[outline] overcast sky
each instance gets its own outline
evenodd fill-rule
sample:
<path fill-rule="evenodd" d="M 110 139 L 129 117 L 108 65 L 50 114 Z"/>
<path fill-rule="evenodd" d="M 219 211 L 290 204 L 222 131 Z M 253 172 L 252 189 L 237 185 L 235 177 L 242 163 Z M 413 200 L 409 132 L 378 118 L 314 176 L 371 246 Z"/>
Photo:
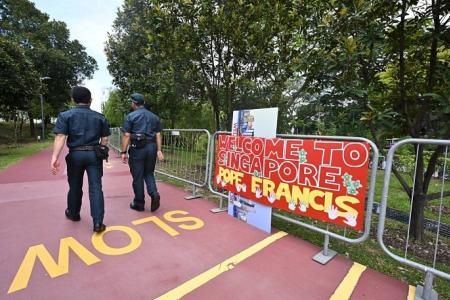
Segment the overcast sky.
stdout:
<path fill-rule="evenodd" d="M 71 35 L 71 39 L 77 39 L 86 49 L 88 55 L 94 57 L 97 62 L 99 68 L 95 73 L 93 79 L 85 81 L 85 86 L 91 90 L 93 101 L 91 108 L 101 112 L 101 102 L 106 100 L 108 96 L 108 88 L 112 87 L 112 79 L 107 69 L 107 63 L 106 56 L 103 49 L 107 38 L 107 33 L 111 31 L 112 25 L 116 15 L 117 10 L 122 4 L 124 0 L 31 0 L 39 10 L 49 15 L 51 20 L 62 21 L 66 23 Z"/>

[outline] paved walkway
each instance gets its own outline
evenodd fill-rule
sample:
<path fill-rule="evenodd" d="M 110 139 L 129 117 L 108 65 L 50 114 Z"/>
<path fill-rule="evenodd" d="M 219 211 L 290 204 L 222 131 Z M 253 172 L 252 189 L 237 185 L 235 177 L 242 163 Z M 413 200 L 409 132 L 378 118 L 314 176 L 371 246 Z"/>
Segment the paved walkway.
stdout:
<path fill-rule="evenodd" d="M 105 221 L 109 229 L 103 234 L 93 234 L 86 185 L 80 223 L 65 219 L 67 184 L 64 171 L 55 177 L 49 173 L 50 150 L 45 150 L 0 173 L 0 299 L 180 299 L 322 299 L 408 299 L 408 293 L 415 291 L 407 284 L 357 264 L 339 255 L 324 267 L 310 259 L 321 249 L 300 239 L 274 230 L 271 236 L 224 214 L 213 214 L 208 211 L 215 205 L 206 199 L 184 200 L 185 191 L 165 183 L 157 183 L 163 200 L 161 208 L 155 213 L 129 210 L 129 203 L 132 198 L 131 179 L 128 167 L 115 158 L 105 165 L 103 179 L 106 210 Z"/>

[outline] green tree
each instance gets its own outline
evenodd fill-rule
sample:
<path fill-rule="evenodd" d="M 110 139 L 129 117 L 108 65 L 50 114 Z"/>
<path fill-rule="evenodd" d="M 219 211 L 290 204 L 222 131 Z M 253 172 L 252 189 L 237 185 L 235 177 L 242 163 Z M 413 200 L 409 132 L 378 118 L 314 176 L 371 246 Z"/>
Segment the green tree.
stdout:
<path fill-rule="evenodd" d="M 450 63 L 449 14 L 450 6 L 443 1 L 428 1 L 420 2 L 403 0 L 398 3 L 399 12 L 396 16 L 400 21 L 387 34 L 388 38 L 388 46 L 392 49 L 397 49 L 396 55 L 379 75 L 380 80 L 383 84 L 384 94 L 391 102 L 391 108 L 399 114 L 399 134 L 408 135 L 414 138 L 427 138 L 450 139 L 450 87 L 448 83 L 450 79 Z M 411 217 L 411 232 L 414 237 L 421 240 L 423 236 L 424 224 L 424 208 L 428 200 L 439 199 L 441 193 L 428 194 L 429 185 L 439 157 L 444 151 L 446 147 L 440 146 L 430 149 L 432 154 L 429 160 L 425 163 L 423 146 L 415 145 L 417 159 L 415 175 L 415 186 L 411 187 L 397 174 L 399 179 L 407 194 L 413 199 Z M 446 191 L 443 196 L 450 196 L 450 191 Z"/>
<path fill-rule="evenodd" d="M 69 101 L 68 92 L 72 86 L 81 83 L 85 78 L 90 78 L 97 67 L 95 60 L 86 53 L 84 47 L 76 40 L 69 40 L 69 31 L 64 22 L 50 21 L 48 15 L 41 12 L 28 0 L 5 0 L 0 2 L 0 36 L 5 39 L 19 46 L 27 59 L 32 64 L 28 67 L 35 72 L 35 80 L 44 77 L 52 78 L 37 86 L 30 83 L 29 89 L 33 90 L 34 99 L 28 99 L 26 110 L 27 110 L 30 118 L 30 125 L 33 124 L 33 110 L 29 104 L 38 100 L 36 95 L 43 93 L 48 107 L 45 118 L 48 122 L 51 116 L 55 116 L 65 105 Z M 13 75 L 8 72 L 8 76 Z"/>
<path fill-rule="evenodd" d="M 111 126 L 115 127 L 119 127 L 123 126 L 124 118 L 129 111 L 130 106 L 128 101 L 124 101 L 124 95 L 118 90 L 110 91 L 108 100 L 102 104 L 102 112 L 105 116 Z"/>
<path fill-rule="evenodd" d="M 191 109 L 210 108 L 215 129 L 229 128 L 233 109 L 279 106 L 279 133 L 293 128 L 295 132 L 320 134 L 359 135 L 372 138 L 382 149 L 385 137 L 404 136 L 449 139 L 449 133 L 449 21 L 449 4 L 441 0 L 408 0 L 390 1 L 382 0 L 240 1 L 220 1 L 128 0 L 120 10 L 106 48 L 114 81 L 125 94 L 138 89 L 145 93 L 151 104 L 170 124 L 188 125 Z M 423 232 L 423 206 L 437 195 L 427 195 L 430 179 L 443 148 L 439 146 L 425 163 L 423 156 L 424 149 L 418 148 L 417 180 L 414 189 L 407 184 L 402 174 L 393 170 L 409 196 L 414 191 L 412 230 L 413 236 L 420 240 Z"/>
<path fill-rule="evenodd" d="M 0 117 L 7 120 L 13 120 L 14 124 L 14 144 L 16 144 L 18 138 L 19 130 L 22 130 L 24 111 L 29 107 L 30 101 L 36 94 L 39 83 L 37 74 L 34 70 L 31 61 L 25 55 L 21 48 L 16 44 L 0 36 Z"/>
<path fill-rule="evenodd" d="M 2 113 L 10 113 L 19 109 L 23 110 L 27 108 L 30 100 L 34 97 L 39 86 L 39 81 L 37 72 L 34 70 L 32 62 L 26 57 L 23 50 L 16 44 L 0 36 L 0 105 Z"/>
<path fill-rule="evenodd" d="M 215 128 L 229 128 L 233 110 L 241 108 L 243 103 L 251 104 L 251 108 L 274 106 L 280 106 L 282 113 L 286 112 L 288 107 L 283 96 L 284 85 L 293 70 L 291 59 L 295 50 L 291 45 L 293 36 L 289 31 L 297 21 L 297 15 L 291 2 L 279 1 L 267 1 L 247 3 L 240 1 L 150 1 L 135 0 L 126 2 L 119 13 L 114 26 L 114 32 L 110 36 L 106 49 L 115 83 L 124 91 L 139 89 L 144 91 L 163 115 L 167 115 L 172 124 L 181 108 L 197 103 L 209 102 L 213 112 Z M 248 100 L 250 94 L 261 97 L 256 101 Z M 279 118 L 284 123 L 285 118 Z"/>
<path fill-rule="evenodd" d="M 373 140 L 383 149 L 383 139 L 388 136 L 403 136 L 448 139 L 450 134 L 449 111 L 449 103 L 450 89 L 447 83 L 450 78 L 448 54 L 449 44 L 448 34 L 449 6 L 442 1 L 334 1 L 312 1 L 304 2 L 304 12 L 308 13 L 298 45 L 303 56 L 299 69 L 303 82 L 299 92 L 315 93 L 319 95 L 317 101 L 342 120 L 337 125 L 338 132 L 352 120 L 348 113 L 360 115 Z M 420 240 L 423 236 L 424 206 L 427 200 L 434 199 L 440 195 L 427 195 L 428 187 L 439 156 L 445 148 L 437 147 L 426 166 L 423 154 L 423 147 L 418 147 L 417 154 L 416 187 L 410 187 L 399 172 L 393 171 L 409 196 L 414 198 L 412 209 L 411 232 L 414 237 Z"/>

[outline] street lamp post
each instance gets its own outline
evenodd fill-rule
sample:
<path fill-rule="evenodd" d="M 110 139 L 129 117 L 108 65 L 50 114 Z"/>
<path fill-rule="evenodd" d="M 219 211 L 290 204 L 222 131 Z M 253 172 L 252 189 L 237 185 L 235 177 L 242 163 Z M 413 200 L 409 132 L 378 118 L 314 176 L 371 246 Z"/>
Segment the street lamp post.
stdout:
<path fill-rule="evenodd" d="M 40 91 L 40 95 L 41 113 L 41 124 L 42 132 L 41 141 L 44 141 L 45 131 L 44 113 L 43 100 L 42 90 Z M 41 84 L 41 90 L 42 88 L 42 82 L 43 80 L 52 79 L 49 77 L 42 77 L 40 78 Z"/>

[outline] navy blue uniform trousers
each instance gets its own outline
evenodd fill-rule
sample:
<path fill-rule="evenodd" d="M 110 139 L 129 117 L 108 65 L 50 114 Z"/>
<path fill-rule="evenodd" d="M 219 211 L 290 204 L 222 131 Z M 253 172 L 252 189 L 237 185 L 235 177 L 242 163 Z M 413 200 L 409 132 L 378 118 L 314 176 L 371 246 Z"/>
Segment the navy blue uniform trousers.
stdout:
<path fill-rule="evenodd" d="M 144 181 L 147 187 L 147 193 L 153 198 L 157 193 L 156 181 L 155 180 L 154 173 L 156 161 L 157 149 L 156 143 L 146 144 L 143 148 L 138 149 L 130 147 L 129 152 L 129 163 L 130 171 L 132 175 L 133 179 L 133 184 L 132 184 L 135 196 L 134 201 L 135 205 L 144 206 L 145 202 L 144 187 Z"/>
<path fill-rule="evenodd" d="M 82 192 L 84 172 L 87 171 L 89 190 L 90 210 L 94 223 L 103 222 L 104 212 L 104 197 L 102 189 L 103 161 L 97 158 L 94 151 L 71 151 L 66 157 L 67 170 L 69 189 L 67 200 L 67 206 L 71 215 L 75 215 L 79 214 L 81 208 L 83 191 Z"/>

